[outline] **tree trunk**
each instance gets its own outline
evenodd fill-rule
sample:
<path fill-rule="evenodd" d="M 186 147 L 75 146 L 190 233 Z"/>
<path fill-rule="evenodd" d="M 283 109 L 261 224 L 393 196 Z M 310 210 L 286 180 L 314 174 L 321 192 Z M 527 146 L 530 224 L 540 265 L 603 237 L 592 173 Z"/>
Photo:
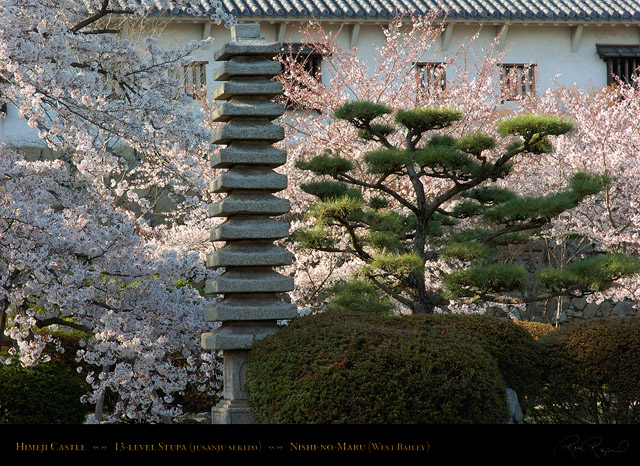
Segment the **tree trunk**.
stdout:
<path fill-rule="evenodd" d="M 103 410 L 104 400 L 106 393 L 106 389 L 103 389 L 100 394 L 97 400 L 95 409 L 94 416 L 98 422 L 101 422 L 103 417 Z M 104 364 L 102 370 L 105 374 L 109 372 L 109 364 Z"/>
<path fill-rule="evenodd" d="M 407 280 L 409 288 L 415 292 L 416 299 L 413 311 L 416 314 L 432 314 L 435 312 L 435 308 L 437 301 L 437 297 L 429 293 L 426 289 L 424 281 L 424 272 L 420 271 L 417 271 L 410 274 Z"/>

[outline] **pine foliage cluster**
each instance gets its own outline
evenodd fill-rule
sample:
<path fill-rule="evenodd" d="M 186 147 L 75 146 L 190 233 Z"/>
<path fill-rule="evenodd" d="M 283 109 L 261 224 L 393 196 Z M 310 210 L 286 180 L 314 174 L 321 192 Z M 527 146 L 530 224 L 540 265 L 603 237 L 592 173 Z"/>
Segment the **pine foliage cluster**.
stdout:
<path fill-rule="evenodd" d="M 356 128 L 364 144 L 378 143 L 379 147 L 367 153 L 359 163 L 346 154 L 325 154 L 297 162 L 297 168 L 311 172 L 317 179 L 302 186 L 302 190 L 318 198 L 307 213 L 314 226 L 296 231 L 294 237 L 301 247 L 352 254 L 365 264 L 356 273 L 352 281 L 333 287 L 332 309 L 344 303 L 345 310 L 355 302 L 372 303 L 374 296 L 379 304 L 371 307 L 388 310 L 389 297 L 415 313 L 431 313 L 439 306 L 453 299 L 514 303 L 525 299 L 522 294 L 527 278 L 524 267 L 501 260 L 498 249 L 509 244 L 526 242 L 553 219 L 574 208 L 588 196 L 597 195 L 612 183 L 606 175 L 578 172 L 568 181 L 565 190 L 533 196 L 523 196 L 496 183 L 510 176 L 514 165 L 538 154 L 553 151 L 552 139 L 573 130 L 572 120 L 546 115 L 523 114 L 503 121 L 497 126 L 498 133 L 509 144 L 501 144 L 489 134 L 475 133 L 454 137 L 449 129 L 464 116 L 456 109 L 441 107 L 412 108 L 395 112 L 380 103 L 357 101 L 345 104 L 334 112 L 334 118 L 345 121 Z M 604 290 L 616 280 L 640 272 L 640 263 L 636 257 L 602 255 L 583 259 L 563 269 L 544 267 L 537 278 L 541 295 L 527 300 L 561 295 L 586 293 Z M 455 265 L 438 283 L 425 283 L 425 273 L 442 262 Z M 439 181 L 440 190 L 434 194 L 426 188 Z M 402 145 L 395 143 L 394 134 L 401 135 Z"/>

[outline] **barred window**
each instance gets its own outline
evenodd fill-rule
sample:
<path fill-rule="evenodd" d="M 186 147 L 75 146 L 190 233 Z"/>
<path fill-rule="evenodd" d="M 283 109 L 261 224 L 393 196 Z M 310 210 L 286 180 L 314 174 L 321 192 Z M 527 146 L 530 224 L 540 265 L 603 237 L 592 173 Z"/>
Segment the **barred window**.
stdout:
<path fill-rule="evenodd" d="M 630 84 L 634 83 L 634 77 L 638 77 L 640 73 L 639 69 L 640 65 L 640 45 L 600 45 L 596 45 L 598 55 L 606 62 L 607 78 L 607 85 L 613 84 L 619 82 Z"/>
<path fill-rule="evenodd" d="M 503 102 L 506 101 L 516 100 L 522 97 L 535 94 L 535 78 L 536 64 L 502 64 L 501 83 L 501 97 Z"/>
<path fill-rule="evenodd" d="M 7 102 L 3 101 L 0 98 L 0 117 L 2 117 L 6 116 L 7 110 Z M 3 84 L 8 82 L 2 77 L 0 77 L 0 84 Z"/>
<path fill-rule="evenodd" d="M 447 64 L 442 62 L 417 62 L 415 66 L 417 73 L 418 84 L 427 92 L 434 89 L 439 89 L 444 90 L 446 87 L 446 68 Z"/>
<path fill-rule="evenodd" d="M 295 61 L 303 66 L 306 72 L 320 80 L 321 70 L 322 55 L 309 46 L 302 44 L 290 43 L 292 44 L 284 44 L 282 51 L 284 53 L 291 54 Z"/>
<path fill-rule="evenodd" d="M 301 65 L 308 74 L 319 82 L 321 82 L 321 65 L 323 57 L 318 51 L 311 47 L 304 44 L 294 43 L 283 44 L 281 52 L 290 56 L 294 59 L 296 63 Z M 285 103 L 287 109 L 292 110 L 300 107 L 287 99 Z M 284 62 L 282 68 L 284 72 Z M 307 108 L 306 106 L 302 106 L 302 108 Z"/>
<path fill-rule="evenodd" d="M 204 100 L 206 97 L 206 69 L 207 61 L 195 61 L 183 67 L 180 73 L 179 79 L 182 83 L 181 88 L 185 93 L 187 95 L 195 100 Z"/>

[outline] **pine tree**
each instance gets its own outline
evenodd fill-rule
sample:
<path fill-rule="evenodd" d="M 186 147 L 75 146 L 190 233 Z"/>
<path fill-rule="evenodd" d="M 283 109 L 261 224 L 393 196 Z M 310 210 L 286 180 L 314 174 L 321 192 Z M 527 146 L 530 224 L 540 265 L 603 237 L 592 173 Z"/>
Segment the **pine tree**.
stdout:
<path fill-rule="evenodd" d="M 515 164 L 552 150 L 552 138 L 570 132 L 574 127 L 572 120 L 546 115 L 522 114 L 499 123 L 498 134 L 509 141 L 508 145 L 500 144 L 491 136 L 476 132 L 455 138 L 446 130 L 463 116 L 455 109 L 425 107 L 394 111 L 382 104 L 355 100 L 340 107 L 334 113 L 334 119 L 344 121 L 356 128 L 363 143 L 376 142 L 380 148 L 366 153 L 361 166 L 347 154 L 329 153 L 296 162 L 297 168 L 313 173 L 317 180 L 303 185 L 302 190 L 318 198 L 306 215 L 315 221 L 312 227 L 296 230 L 294 237 L 302 247 L 323 251 L 349 254 L 360 259 L 363 265 L 350 280 L 333 287 L 330 307 L 392 310 L 393 300 L 416 313 L 429 313 L 452 300 L 471 302 L 524 303 L 562 295 L 582 295 L 607 289 L 615 280 L 640 272 L 640 261 L 632 256 L 604 254 L 586 258 L 564 269 L 542 268 L 536 277 L 542 295 L 524 297 L 527 274 L 523 267 L 504 260 L 499 253 L 506 245 L 528 241 L 555 217 L 575 207 L 586 197 L 598 194 L 612 182 L 607 176 L 578 172 L 570 179 L 566 190 L 526 198 L 497 184 L 498 180 L 507 180 Z M 429 280 L 435 274 L 439 280 Z"/>

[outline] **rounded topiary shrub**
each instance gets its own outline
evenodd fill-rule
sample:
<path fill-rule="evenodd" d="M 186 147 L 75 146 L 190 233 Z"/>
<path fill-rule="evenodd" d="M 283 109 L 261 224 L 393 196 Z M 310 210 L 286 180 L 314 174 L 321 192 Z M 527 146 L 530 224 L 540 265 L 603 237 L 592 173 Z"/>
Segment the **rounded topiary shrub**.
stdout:
<path fill-rule="evenodd" d="M 544 363 L 542 354 L 539 347 L 533 338 L 527 331 L 510 320 L 499 319 L 493 316 L 484 314 L 434 314 L 409 316 L 402 321 L 408 326 L 417 330 L 424 329 L 438 332 L 454 330 L 462 334 L 459 338 L 468 338 L 482 345 L 485 350 L 496 360 L 499 371 L 506 387 L 513 389 L 517 393 L 524 415 L 535 405 L 543 386 Z"/>
<path fill-rule="evenodd" d="M 365 313 L 327 312 L 298 319 L 278 333 L 256 343 L 250 353 L 246 385 L 256 421 L 267 423 L 504 423 L 509 417 L 504 388 L 495 359 L 480 345 L 455 330 L 414 328 L 407 324 L 404 317 L 389 317 Z"/>
<path fill-rule="evenodd" d="M 87 410 L 85 406 L 80 401 L 81 396 L 85 393 L 85 387 L 77 381 L 70 377 L 64 369 L 48 363 L 42 363 L 32 367 L 21 367 L 17 360 L 13 364 L 0 366 L 0 424 L 75 424 L 84 422 Z"/>
<path fill-rule="evenodd" d="M 548 373 L 548 385 L 537 414 L 537 422 L 572 423 L 640 423 L 640 417 L 640 319 L 612 317 L 569 324 L 545 336 L 540 342 L 547 353 Z"/>
<path fill-rule="evenodd" d="M 514 321 L 514 323 L 522 327 L 537 341 L 544 337 L 548 334 L 556 330 L 556 327 L 548 323 L 537 322 L 533 321 L 519 321 Z"/>

